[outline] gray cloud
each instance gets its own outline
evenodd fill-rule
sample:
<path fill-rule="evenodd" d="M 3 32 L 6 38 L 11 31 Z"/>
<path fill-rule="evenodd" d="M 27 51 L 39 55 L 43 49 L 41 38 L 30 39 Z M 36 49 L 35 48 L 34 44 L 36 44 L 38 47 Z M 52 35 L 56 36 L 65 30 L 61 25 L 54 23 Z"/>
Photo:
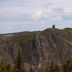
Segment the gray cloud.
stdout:
<path fill-rule="evenodd" d="M 66 11 L 68 15 L 69 13 L 72 14 L 71 12 L 72 4 L 70 4 L 72 0 L 65 0 L 67 1 L 63 0 L 0 0 L 0 33 L 9 32 L 13 32 L 27 30 L 42 30 L 46 28 L 47 27 L 52 25 L 51 21 L 52 22 L 55 22 L 57 19 L 58 23 L 58 28 L 62 23 L 66 25 L 62 26 L 65 27 L 68 25 L 66 24 L 67 22 L 69 26 L 72 26 L 71 15 L 65 16 L 65 12 L 63 11 Z M 34 18 L 39 18 L 39 20 L 35 21 L 32 20 L 32 16 L 34 16 Z M 63 18 L 61 17 L 64 16 Z M 49 22 L 50 20 L 51 22 Z"/>
<path fill-rule="evenodd" d="M 0 20 L 1 24 L 3 22 L 16 22 L 19 21 L 17 22 L 21 21 L 19 22 L 23 21 L 21 22 L 27 21 L 31 21 L 32 19 L 31 20 L 31 15 L 27 14 L 26 14 L 22 16 L 0 16 Z"/>

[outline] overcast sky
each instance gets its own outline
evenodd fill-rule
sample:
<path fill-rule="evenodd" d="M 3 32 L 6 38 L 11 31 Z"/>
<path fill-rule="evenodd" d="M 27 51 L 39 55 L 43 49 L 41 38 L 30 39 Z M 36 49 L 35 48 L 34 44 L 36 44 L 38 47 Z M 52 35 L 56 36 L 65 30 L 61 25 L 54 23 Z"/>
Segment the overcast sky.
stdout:
<path fill-rule="evenodd" d="M 44 30 L 46 28 L 50 27 L 54 24 L 56 24 L 56 27 L 59 28 L 71 27 L 72 29 L 72 0 L 0 0 L 0 33 L 5 33 L 16 32 L 25 31 L 29 31 Z"/>

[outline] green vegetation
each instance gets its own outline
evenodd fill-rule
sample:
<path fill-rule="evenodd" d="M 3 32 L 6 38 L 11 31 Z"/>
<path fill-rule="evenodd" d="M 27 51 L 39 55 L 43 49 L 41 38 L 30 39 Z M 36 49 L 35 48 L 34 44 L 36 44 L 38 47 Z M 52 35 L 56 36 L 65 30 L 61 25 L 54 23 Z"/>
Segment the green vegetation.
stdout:
<path fill-rule="evenodd" d="M 45 69 L 41 68 L 37 70 L 32 70 L 32 67 L 29 72 L 72 72 L 72 61 L 68 61 L 70 60 L 66 61 L 64 64 L 60 65 L 51 63 L 52 64 L 47 65 L 47 67 Z M 11 67 L 11 65 L 7 64 L 0 64 L 0 72 L 28 72 L 24 69 L 22 69 L 22 66 L 20 64 L 20 60 L 17 61 L 19 62 L 15 67 Z M 19 59 L 19 58 L 18 57 L 18 59 Z M 17 66 L 17 67 L 16 68 L 16 66 Z"/>
<path fill-rule="evenodd" d="M 72 61 L 69 61 L 69 60 L 64 63 L 65 64 L 60 65 L 51 63 L 51 64 L 47 66 L 46 70 L 43 72 L 72 72 Z"/>
<path fill-rule="evenodd" d="M 15 34 L 11 34 L 14 36 L 5 37 L 9 40 L 10 40 L 18 42 L 22 40 L 28 40 L 33 38 L 33 36 L 38 32 L 25 32 L 23 33 Z"/>
<path fill-rule="evenodd" d="M 27 72 L 25 70 L 21 71 L 17 71 L 17 68 L 15 67 L 13 68 L 8 64 L 9 65 L 5 64 L 0 64 L 0 72 Z"/>
<path fill-rule="evenodd" d="M 72 28 L 66 28 L 65 27 L 64 32 L 71 34 L 72 34 Z"/>

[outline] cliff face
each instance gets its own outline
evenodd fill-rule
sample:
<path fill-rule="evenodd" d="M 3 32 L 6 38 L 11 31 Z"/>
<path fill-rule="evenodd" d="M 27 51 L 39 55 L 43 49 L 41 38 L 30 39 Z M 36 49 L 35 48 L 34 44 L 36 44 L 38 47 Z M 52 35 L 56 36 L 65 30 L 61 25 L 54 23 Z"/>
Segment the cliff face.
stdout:
<path fill-rule="evenodd" d="M 62 30 L 56 29 L 46 29 L 46 30 L 39 32 L 32 32 L 16 33 L 12 34 L 0 35 L 0 62 L 9 63 L 14 64 L 16 61 L 18 55 L 18 51 L 20 48 L 20 52 L 21 58 L 22 63 L 26 63 L 32 65 L 38 65 L 47 64 L 52 62 L 60 64 L 67 60 L 72 60 L 72 29 L 66 29 Z"/>

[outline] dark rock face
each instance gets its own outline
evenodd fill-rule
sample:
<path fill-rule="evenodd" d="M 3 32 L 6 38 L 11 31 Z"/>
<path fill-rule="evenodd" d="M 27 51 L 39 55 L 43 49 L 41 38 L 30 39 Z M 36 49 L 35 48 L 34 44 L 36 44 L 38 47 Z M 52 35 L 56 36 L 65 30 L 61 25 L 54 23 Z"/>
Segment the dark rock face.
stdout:
<path fill-rule="evenodd" d="M 3 35 L 3 37 L 1 34 L 0 41 L 0 64 L 1 62 L 13 64 L 17 61 L 16 60 L 18 53 L 18 48 L 20 48 L 21 57 L 22 63 L 26 63 L 32 65 L 37 65 L 41 66 L 43 63 L 44 65 L 52 62 L 59 64 L 61 64 L 65 61 L 70 59 L 71 61 L 72 59 L 72 33 L 69 33 L 71 34 L 64 32 L 66 31 L 55 29 L 49 29 L 45 30 L 41 32 L 32 33 L 12 34 L 12 36 L 7 36 Z"/>

